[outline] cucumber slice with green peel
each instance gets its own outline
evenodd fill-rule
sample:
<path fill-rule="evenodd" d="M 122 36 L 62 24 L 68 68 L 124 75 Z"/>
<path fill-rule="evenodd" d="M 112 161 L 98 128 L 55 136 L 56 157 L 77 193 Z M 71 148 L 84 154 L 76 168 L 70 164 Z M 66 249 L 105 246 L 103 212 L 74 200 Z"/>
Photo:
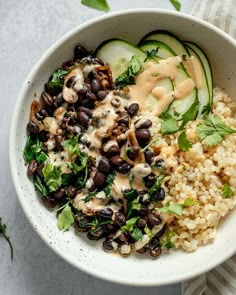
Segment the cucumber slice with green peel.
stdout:
<path fill-rule="evenodd" d="M 139 44 L 139 48 L 145 52 L 150 52 L 150 51 L 158 49 L 156 55 L 157 58 L 160 59 L 166 59 L 170 57 L 172 57 L 176 55 L 174 51 L 164 43 L 159 41 L 147 40 L 148 41 L 143 41 L 143 42 Z"/>
<path fill-rule="evenodd" d="M 203 65 L 206 78 L 207 82 L 208 90 L 210 98 L 209 102 L 211 107 L 213 99 L 213 80 L 212 71 L 209 60 L 206 54 L 199 46 L 192 42 L 190 42 L 184 41 L 184 43 L 187 48 L 188 51 L 190 47 L 195 53 L 196 53 L 201 61 L 202 65 Z"/>
<path fill-rule="evenodd" d="M 132 44 L 126 41 L 119 39 L 111 39 L 102 43 L 97 47 L 96 52 L 96 56 L 102 60 L 104 62 L 109 64 L 113 74 L 113 78 L 115 79 L 127 69 L 129 65 L 131 59 L 134 55 L 138 56 L 141 60 L 143 62 L 146 58 L 147 57 L 145 53 L 140 49 Z"/>
<path fill-rule="evenodd" d="M 167 31 L 161 30 L 156 30 L 158 31 L 153 31 L 144 36 L 141 40 L 138 45 L 143 43 L 143 41 L 152 40 L 159 41 L 164 43 L 175 52 L 176 55 L 180 55 L 180 56 L 184 55 L 188 55 L 188 53 L 182 41 L 174 34 Z"/>
<path fill-rule="evenodd" d="M 202 85 L 201 88 L 198 89 L 198 99 L 200 103 L 199 113 L 198 117 L 203 117 L 204 113 L 209 113 L 211 106 L 212 102 L 211 101 L 211 95 L 209 91 L 207 80 L 206 72 L 201 59 L 197 53 L 191 48 L 187 46 L 187 48 L 191 56 L 195 57 L 199 63 L 201 70 L 202 81 Z"/>

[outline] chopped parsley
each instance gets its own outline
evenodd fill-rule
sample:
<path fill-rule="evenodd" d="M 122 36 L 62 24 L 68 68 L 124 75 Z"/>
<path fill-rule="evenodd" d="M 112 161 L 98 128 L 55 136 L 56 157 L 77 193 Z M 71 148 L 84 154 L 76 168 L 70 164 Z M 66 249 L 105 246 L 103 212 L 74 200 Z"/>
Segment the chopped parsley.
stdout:
<path fill-rule="evenodd" d="M 205 116 L 203 120 L 203 122 L 199 123 L 196 130 L 198 136 L 202 141 L 205 145 L 212 146 L 217 145 L 222 142 L 225 137 L 234 133 L 236 133 L 236 130 L 234 130 L 227 126 L 218 115 L 214 114 L 210 114 L 206 116 Z"/>
<path fill-rule="evenodd" d="M 174 214 L 178 216 L 182 216 L 183 212 L 183 209 L 190 206 L 198 204 L 199 203 L 195 201 L 190 198 L 189 198 L 185 200 L 183 204 L 173 203 L 167 203 L 164 207 L 160 208 L 157 208 L 158 211 Z"/>
<path fill-rule="evenodd" d="M 66 231 L 74 222 L 75 217 L 68 202 L 64 207 L 60 214 L 58 216 L 58 225 L 60 230 Z"/>
<path fill-rule="evenodd" d="M 38 137 L 39 136 L 35 136 L 29 135 L 31 136 L 28 136 L 26 144 L 24 150 L 23 149 L 23 154 L 26 164 L 30 162 L 31 160 L 35 159 L 37 162 L 39 164 L 47 160 L 48 157 L 47 156 L 43 151 L 42 149 L 42 145 Z"/>
<path fill-rule="evenodd" d="M 46 85 L 46 90 L 50 92 L 61 91 L 63 87 L 64 83 L 64 79 L 66 75 L 67 75 L 69 71 L 66 71 L 59 68 L 60 69 L 55 70 L 52 74 L 50 78 L 48 83 Z"/>
<path fill-rule="evenodd" d="M 177 120 L 171 117 L 166 120 L 164 120 L 161 124 L 161 132 L 163 136 L 170 134 L 172 134 L 178 131 L 178 129 Z"/>
<path fill-rule="evenodd" d="M 131 57 L 130 65 L 125 72 L 124 72 L 119 76 L 116 78 L 115 83 L 116 84 L 123 88 L 127 86 L 128 85 L 134 85 L 135 83 L 135 77 L 140 71 L 142 67 L 142 62 L 140 58 L 137 56 L 135 55 Z"/>
<path fill-rule="evenodd" d="M 59 166 L 55 166 L 51 163 L 47 163 L 44 167 L 42 171 L 44 178 L 44 180 L 48 187 L 51 193 L 52 192 L 57 190 L 61 187 L 62 183 L 62 179 L 61 174 L 62 176 L 61 167 Z"/>
<path fill-rule="evenodd" d="M 175 233 L 171 231 L 169 231 L 166 236 L 165 239 L 161 242 L 161 246 L 162 248 L 166 248 L 168 250 L 172 249 L 173 247 L 174 249 L 174 244 L 171 242 L 171 238 L 175 235 Z"/>
<path fill-rule="evenodd" d="M 222 194 L 224 198 L 231 198 L 233 195 L 234 194 L 231 188 L 228 184 L 224 184 L 222 188 Z"/>

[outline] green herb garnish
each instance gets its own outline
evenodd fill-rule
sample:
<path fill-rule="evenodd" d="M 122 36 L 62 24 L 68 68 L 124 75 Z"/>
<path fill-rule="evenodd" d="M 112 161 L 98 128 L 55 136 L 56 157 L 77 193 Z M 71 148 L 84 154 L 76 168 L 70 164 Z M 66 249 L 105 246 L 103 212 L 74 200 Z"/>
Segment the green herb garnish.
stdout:
<path fill-rule="evenodd" d="M 134 217 L 126 221 L 126 224 L 121 227 L 122 232 L 123 231 L 127 231 L 132 232 L 134 230 L 134 226 L 137 221 L 140 217 Z"/>
<path fill-rule="evenodd" d="M 125 72 L 124 72 L 119 76 L 116 78 L 115 83 L 121 87 L 123 88 L 127 86 L 128 85 L 134 85 L 135 83 L 135 77 L 139 72 L 140 71 L 142 66 L 142 62 L 140 58 L 139 57 L 134 55 L 135 56 L 132 56 L 130 63 L 130 65 Z"/>
<path fill-rule="evenodd" d="M 180 11 L 181 7 L 181 4 L 179 0 L 169 0 L 170 2 L 174 7 L 177 11 Z"/>
<path fill-rule="evenodd" d="M 141 148 L 141 152 L 143 152 L 147 150 L 150 146 L 160 140 L 158 139 L 160 138 L 155 138 L 151 140 L 148 144 L 149 145 L 146 145 L 142 150 Z"/>
<path fill-rule="evenodd" d="M 145 62 L 149 59 L 151 59 L 156 56 L 157 53 L 159 49 L 158 46 L 156 49 L 152 49 L 152 50 L 146 52 L 146 59 L 143 61 Z M 153 74 L 155 74 L 154 72 Z"/>
<path fill-rule="evenodd" d="M 4 224 L 3 225 L 2 220 L 0 216 L 0 235 L 2 235 L 8 243 L 10 248 L 11 255 L 11 259 L 13 259 L 13 248 L 12 244 L 10 240 L 10 238 L 7 234 L 7 228 L 6 224 Z"/>
<path fill-rule="evenodd" d="M 191 121 L 195 120 L 197 117 L 199 110 L 199 108 L 200 104 L 198 100 L 195 100 L 195 101 L 190 107 L 183 115 L 182 118 L 182 122 L 180 127 L 179 130 L 183 130 L 183 129 L 188 122 Z"/>
<path fill-rule="evenodd" d="M 191 147 L 192 149 L 192 144 L 188 138 L 187 139 L 186 133 L 184 130 L 178 137 L 178 144 L 179 148 L 183 151 L 188 151 Z"/>
<path fill-rule="evenodd" d="M 68 229 L 73 223 L 75 219 L 74 215 L 71 209 L 71 207 L 68 202 L 58 216 L 58 223 L 59 229 L 64 231 Z"/>
<path fill-rule="evenodd" d="M 28 136 L 27 141 L 25 147 L 23 151 L 23 154 L 26 164 L 30 162 L 31 160 L 35 159 L 37 162 L 39 164 L 47 160 L 48 157 L 47 156 L 43 151 L 42 149 L 42 145 L 38 137 L 36 136 L 30 136 L 32 135 Z"/>
<path fill-rule="evenodd" d="M 169 231 L 166 236 L 165 239 L 161 242 L 161 246 L 162 248 L 166 248 L 168 250 L 172 249 L 174 246 L 175 245 L 171 242 L 171 238 L 176 234 L 174 232 L 170 231 Z"/>
<path fill-rule="evenodd" d="M 62 90 L 64 83 L 64 78 L 68 73 L 70 71 L 66 71 L 59 68 L 60 69 L 55 70 L 52 74 L 50 78 L 48 83 L 46 85 L 46 90 L 50 91 L 51 92 L 58 91 Z"/>
<path fill-rule="evenodd" d="M 178 131 L 178 129 L 177 120 L 171 117 L 166 120 L 164 120 L 161 124 L 161 132 L 163 136 L 170 134 L 172 134 Z"/>
<path fill-rule="evenodd" d="M 138 228 L 135 228 L 132 233 L 132 236 L 135 240 L 136 241 L 142 240 L 143 236 L 143 235 L 142 231 Z"/>
<path fill-rule="evenodd" d="M 95 9 L 99 10 L 106 11 L 106 12 L 110 10 L 110 8 L 106 0 L 81 0 L 81 2 L 82 4 Z"/>
<path fill-rule="evenodd" d="M 233 195 L 234 194 L 231 188 L 228 184 L 224 184 L 222 188 L 222 194 L 224 198 L 231 198 Z"/>
<path fill-rule="evenodd" d="M 198 204 L 199 203 L 195 201 L 190 198 L 189 198 L 185 200 L 183 204 L 173 203 L 167 203 L 164 207 L 155 209 L 162 212 L 164 212 L 174 214 L 178 216 L 182 216 L 183 212 L 183 209 L 190 206 Z"/>
<path fill-rule="evenodd" d="M 61 167 L 59 166 L 55 166 L 51 163 L 47 163 L 42 170 L 43 176 L 44 176 L 44 180 L 47 185 L 49 188 L 50 192 L 56 191 L 57 190 L 61 187 L 62 183 L 62 179 L 61 174 L 62 176 Z"/>
<path fill-rule="evenodd" d="M 209 146 L 212 146 L 217 145 L 222 142 L 225 137 L 231 134 L 236 133 L 236 130 L 234 130 L 227 126 L 218 115 L 212 114 L 207 115 L 209 116 L 205 116 L 203 122 L 198 124 L 197 127 L 196 131 L 198 136 L 203 142 L 205 144 Z"/>
<path fill-rule="evenodd" d="M 48 196 L 49 193 L 48 188 L 42 179 L 36 174 L 34 176 L 34 182 L 33 180 L 34 185 L 39 192 L 44 196 Z"/>
<path fill-rule="evenodd" d="M 157 177 L 156 181 L 150 189 L 149 187 L 148 193 L 151 199 L 152 199 L 155 194 L 160 188 L 163 180 L 165 176 L 164 175 L 161 175 L 157 176 Z"/>

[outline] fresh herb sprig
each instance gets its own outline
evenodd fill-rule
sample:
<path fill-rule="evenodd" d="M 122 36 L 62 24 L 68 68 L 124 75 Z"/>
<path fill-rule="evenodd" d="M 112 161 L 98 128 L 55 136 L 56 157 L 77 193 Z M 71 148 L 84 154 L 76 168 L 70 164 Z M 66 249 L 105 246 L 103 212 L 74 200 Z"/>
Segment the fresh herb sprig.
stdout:
<path fill-rule="evenodd" d="M 179 216 L 182 216 L 184 208 L 192 206 L 198 204 L 198 202 L 193 200 L 194 199 L 189 198 L 185 200 L 183 204 L 173 203 L 168 203 L 164 206 L 161 208 L 160 208 L 155 209 L 161 212 L 164 212 L 172 214 Z"/>
<path fill-rule="evenodd" d="M 0 235 L 2 235 L 8 243 L 10 248 L 11 255 L 11 259 L 13 259 L 13 248 L 12 244 L 10 240 L 10 238 L 7 234 L 7 228 L 6 224 L 2 223 L 2 219 L 0 216 Z"/>
<path fill-rule="evenodd" d="M 226 184 L 223 185 L 222 190 L 222 194 L 224 198 L 229 198 L 233 197 L 234 194 L 233 191 L 230 186 L 226 183 Z"/>
<path fill-rule="evenodd" d="M 190 150 L 188 149 L 192 148 L 192 144 L 189 139 L 188 139 L 185 131 L 183 131 L 178 137 L 178 145 L 180 149 L 180 150 L 185 151 L 183 152 Z"/>
<path fill-rule="evenodd" d="M 95 9 L 104 11 L 106 12 L 110 10 L 110 8 L 106 0 L 81 0 L 81 2 L 82 4 Z M 177 11 L 180 11 L 181 7 L 181 4 L 179 0 L 169 0 L 169 1 Z"/>
<path fill-rule="evenodd" d="M 227 126 L 218 115 L 214 114 L 208 114 L 210 115 L 204 117 L 203 122 L 199 123 L 197 126 L 196 131 L 198 136 L 202 141 L 205 144 L 209 146 L 213 146 L 217 145 L 222 142 L 225 137 L 230 135 L 234 133 L 236 133 L 236 130 L 234 130 Z"/>

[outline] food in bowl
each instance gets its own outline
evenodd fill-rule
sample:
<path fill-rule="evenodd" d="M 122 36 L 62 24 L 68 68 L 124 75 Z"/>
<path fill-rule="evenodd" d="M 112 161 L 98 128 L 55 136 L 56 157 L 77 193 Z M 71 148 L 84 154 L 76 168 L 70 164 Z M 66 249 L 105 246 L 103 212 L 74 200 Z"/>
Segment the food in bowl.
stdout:
<path fill-rule="evenodd" d="M 32 176 L 36 188 L 42 195 L 42 200 L 49 208 L 57 207 L 58 223 L 60 230 L 66 230 L 73 224 L 77 232 L 87 232 L 87 237 L 92 240 L 104 238 L 103 248 L 108 251 L 116 251 L 125 256 L 135 251 L 142 254 L 147 251 L 154 257 L 158 257 L 163 249 L 180 248 L 189 252 L 196 250 L 198 246 L 211 242 L 214 238 L 218 222 L 235 206 L 236 177 L 235 173 L 236 115 L 236 106 L 224 92 L 217 88 L 213 91 L 211 67 L 206 55 L 198 46 L 190 42 L 182 42 L 175 35 L 165 31 L 155 31 L 144 36 L 137 46 L 120 39 L 111 39 L 100 44 L 94 54 L 81 46 L 76 46 L 73 61 L 66 62 L 51 75 L 41 96 L 41 102 L 33 101 L 31 106 L 30 121 L 27 126 L 29 135 L 24 152 L 25 159 L 28 164 L 28 174 Z"/>

